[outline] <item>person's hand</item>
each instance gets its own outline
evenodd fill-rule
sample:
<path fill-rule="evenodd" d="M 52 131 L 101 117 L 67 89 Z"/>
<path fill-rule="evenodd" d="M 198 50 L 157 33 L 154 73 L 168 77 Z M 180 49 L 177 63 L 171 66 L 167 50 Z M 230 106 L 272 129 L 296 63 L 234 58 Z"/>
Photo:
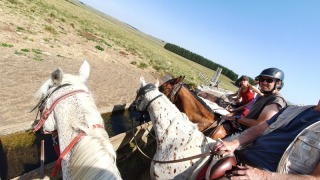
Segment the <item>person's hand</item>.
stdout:
<path fill-rule="evenodd" d="M 219 138 L 213 147 L 213 150 L 217 152 L 222 152 L 217 154 L 219 154 L 224 156 L 228 155 L 232 153 L 236 150 L 239 145 L 236 143 L 232 141 L 231 142 L 225 141 L 223 141 L 220 139 Z"/>
<path fill-rule="evenodd" d="M 226 108 L 227 111 L 232 112 L 233 112 L 233 108 Z"/>
<path fill-rule="evenodd" d="M 251 180 L 264 179 L 268 179 L 268 172 L 260 169 L 249 166 L 245 165 L 247 166 L 237 166 L 237 169 L 233 171 L 232 170 L 232 175 L 231 180 Z"/>

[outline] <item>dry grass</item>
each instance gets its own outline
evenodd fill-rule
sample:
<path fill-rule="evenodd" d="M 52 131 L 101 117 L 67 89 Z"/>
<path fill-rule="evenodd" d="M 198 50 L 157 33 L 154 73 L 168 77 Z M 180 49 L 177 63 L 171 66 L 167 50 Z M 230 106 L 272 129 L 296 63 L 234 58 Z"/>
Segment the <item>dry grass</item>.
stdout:
<path fill-rule="evenodd" d="M 204 80 L 199 77 L 200 72 L 211 78 L 215 72 L 200 65 L 179 56 L 164 49 L 165 42 L 145 34 L 132 27 L 109 16 L 93 10 L 77 1 L 54 0 L 1 0 L 0 5 L 0 73 L 4 76 L 0 80 L 1 89 L 0 120 L 0 126 L 5 130 L 5 126 L 33 120 L 34 114 L 25 114 L 36 102 L 32 101 L 32 96 L 43 81 L 55 67 L 60 67 L 68 73 L 76 73 L 80 65 L 84 59 L 89 60 L 92 70 L 88 84 L 96 99 L 96 104 L 101 112 L 108 112 L 112 106 L 131 102 L 135 96 L 136 85 L 140 75 L 144 75 L 149 82 L 154 78 L 168 73 L 174 76 L 186 75 L 186 82 L 195 85 L 203 84 Z M 229 78 L 221 76 L 221 86 L 226 89 L 236 90 Z"/>

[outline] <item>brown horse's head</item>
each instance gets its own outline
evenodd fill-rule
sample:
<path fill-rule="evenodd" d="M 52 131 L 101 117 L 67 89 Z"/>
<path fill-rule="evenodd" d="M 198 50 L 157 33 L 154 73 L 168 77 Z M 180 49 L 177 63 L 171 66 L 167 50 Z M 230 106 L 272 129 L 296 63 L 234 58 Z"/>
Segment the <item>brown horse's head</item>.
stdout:
<path fill-rule="evenodd" d="M 185 77 L 186 76 L 179 76 L 179 77 L 171 79 L 167 81 L 160 86 L 159 87 L 159 91 L 161 92 L 168 97 L 170 96 L 173 91 L 175 85 L 183 81 Z"/>

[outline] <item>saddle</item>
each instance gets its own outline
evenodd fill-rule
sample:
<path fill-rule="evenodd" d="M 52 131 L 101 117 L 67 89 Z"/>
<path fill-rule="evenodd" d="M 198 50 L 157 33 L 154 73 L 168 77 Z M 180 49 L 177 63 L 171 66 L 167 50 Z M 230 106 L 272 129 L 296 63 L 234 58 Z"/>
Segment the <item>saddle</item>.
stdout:
<path fill-rule="evenodd" d="M 228 174 L 230 174 L 232 170 L 236 167 L 236 160 L 235 156 L 227 156 L 229 157 L 224 157 L 216 161 L 214 160 L 210 162 L 207 163 L 199 173 L 196 179 L 199 180 L 204 180 L 208 178 L 211 180 L 213 179 L 217 179 L 221 180 L 227 178 L 225 175 Z"/>

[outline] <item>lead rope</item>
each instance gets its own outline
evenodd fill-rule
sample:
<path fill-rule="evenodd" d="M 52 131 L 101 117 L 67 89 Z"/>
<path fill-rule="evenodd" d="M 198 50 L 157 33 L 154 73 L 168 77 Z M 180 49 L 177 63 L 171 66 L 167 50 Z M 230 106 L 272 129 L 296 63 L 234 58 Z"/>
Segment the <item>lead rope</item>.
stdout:
<path fill-rule="evenodd" d="M 45 158 L 44 147 L 44 139 L 42 139 L 41 142 L 41 149 L 40 164 L 40 178 L 41 180 L 44 179 L 44 162 Z"/>
<path fill-rule="evenodd" d="M 209 149 L 209 152 L 201 154 L 199 154 L 185 158 L 180 159 L 176 160 L 172 160 L 164 161 L 153 160 L 154 162 L 159 163 L 174 163 L 181 162 L 194 159 L 204 157 L 211 155 L 220 155 L 217 152 L 213 151 L 213 150 L 208 144 L 209 144 L 207 139 L 205 136 L 206 144 L 208 145 Z M 218 141 L 220 140 L 221 141 L 219 138 Z"/>

